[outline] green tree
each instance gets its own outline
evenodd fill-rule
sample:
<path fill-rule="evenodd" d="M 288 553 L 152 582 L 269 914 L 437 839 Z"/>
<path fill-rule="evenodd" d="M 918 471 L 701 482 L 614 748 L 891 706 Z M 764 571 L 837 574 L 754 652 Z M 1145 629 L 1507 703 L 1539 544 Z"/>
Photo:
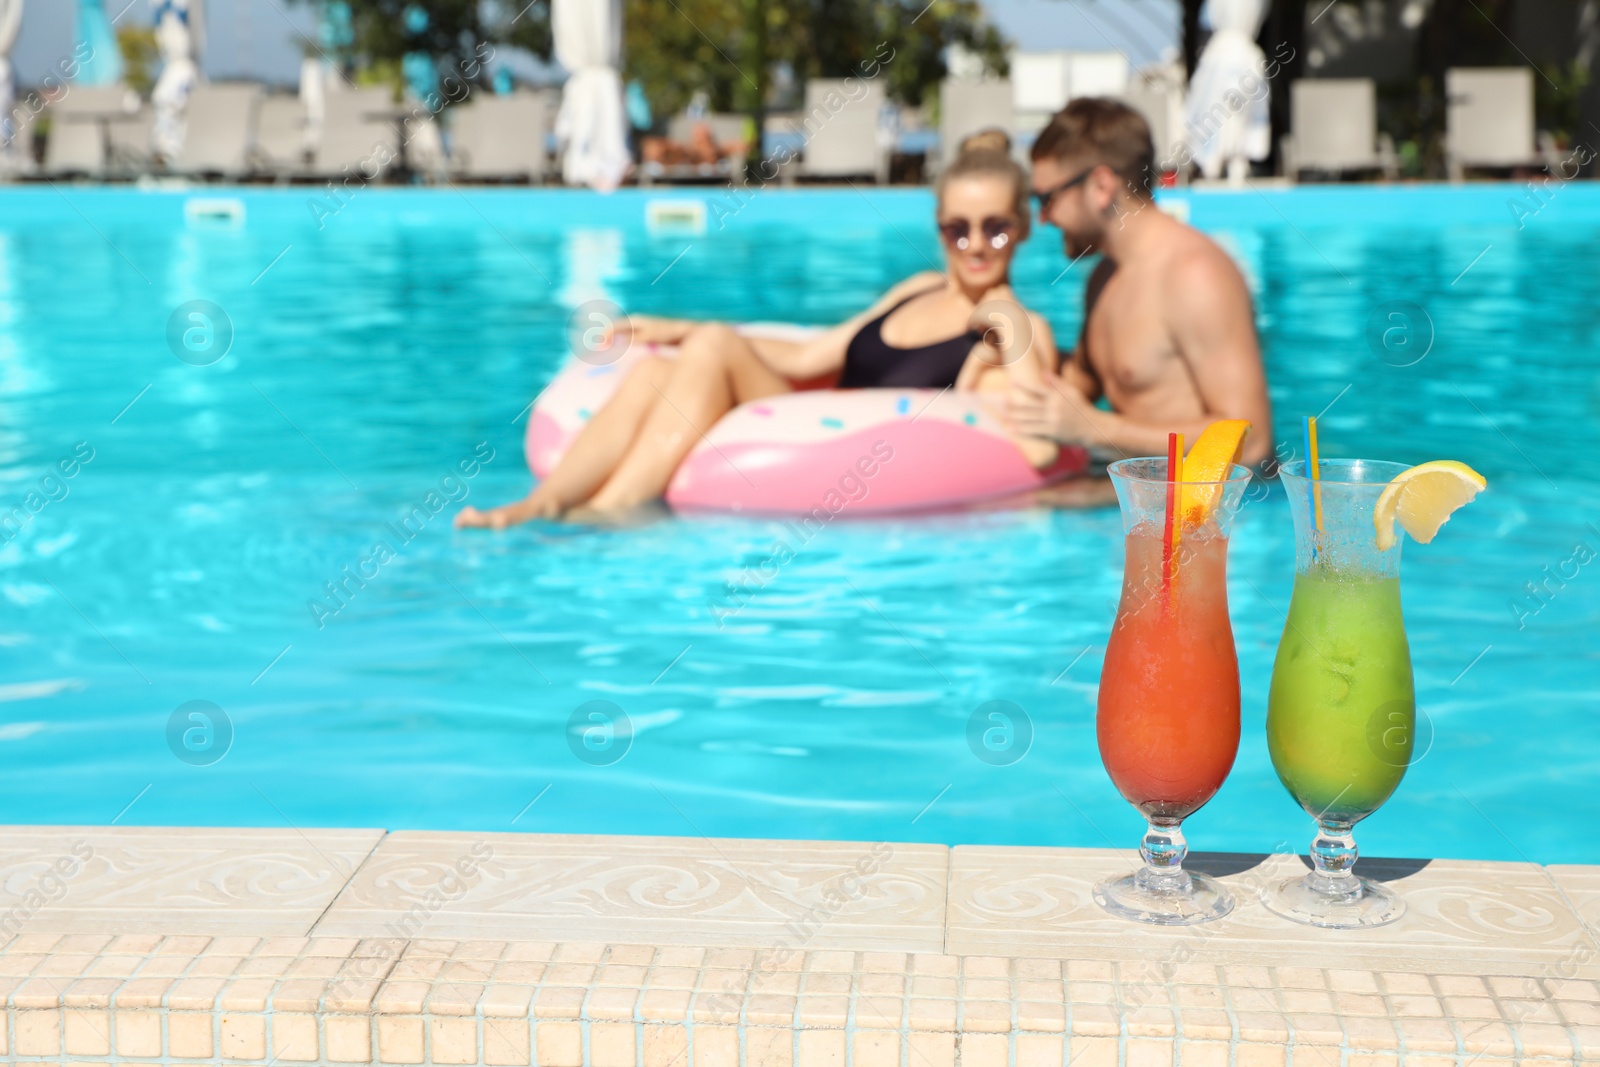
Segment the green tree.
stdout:
<path fill-rule="evenodd" d="M 945 63 L 946 49 L 955 44 L 980 57 L 991 74 L 1008 74 L 1006 43 L 996 27 L 989 24 L 977 0 L 886 0 L 813 0 L 801 6 L 808 8 L 810 30 L 806 52 L 797 68 L 812 76 L 843 77 L 859 73 L 864 65 L 889 48 L 895 58 L 883 66 L 890 98 L 915 106 L 920 104 L 948 73 Z"/>
<path fill-rule="evenodd" d="M 715 109 L 754 112 L 767 103 L 767 71 L 771 64 L 786 63 L 800 78 L 860 75 L 863 65 L 892 49 L 893 59 L 882 67 L 890 98 L 917 106 L 947 73 L 944 58 L 947 47 L 958 44 L 981 57 L 992 72 L 1006 73 L 1006 47 L 997 29 L 987 22 L 978 0 L 812 0 L 625 0 L 624 63 L 627 78 L 640 80 L 653 107 L 660 113 L 678 112 L 696 91 L 705 91 Z"/>
<path fill-rule="evenodd" d="M 756 45 L 742 0 L 625 0 L 623 58 L 626 78 L 640 81 L 655 113 L 663 115 L 679 112 L 696 92 L 706 92 L 714 109 L 731 110 L 740 104 L 750 108 L 761 82 L 744 58 Z M 784 3 L 765 4 L 768 29 L 775 19 L 787 14 Z"/>
<path fill-rule="evenodd" d="M 354 41 L 335 58 L 398 86 L 402 59 L 407 53 L 420 52 L 434 57 L 442 74 L 482 85 L 489 75 L 483 59 L 500 46 L 523 48 L 544 58 L 552 51 L 547 0 L 538 0 L 525 8 L 505 0 L 484 3 L 479 0 L 342 0 L 350 10 Z M 407 12 L 415 8 L 427 14 L 426 27 L 417 32 L 408 28 Z M 296 0 L 321 11 L 337 0 Z"/>
<path fill-rule="evenodd" d="M 773 63 L 786 63 L 801 77 L 841 77 L 859 73 L 863 64 L 891 48 L 895 58 L 883 67 L 890 97 L 915 106 L 945 75 L 945 50 L 957 44 L 978 55 L 994 73 L 1006 73 L 1006 45 L 997 29 L 987 22 L 979 0 L 724 0 L 624 0 L 624 76 L 641 81 L 656 111 L 673 114 L 697 91 L 705 91 L 717 109 L 753 112 L 766 103 L 767 71 Z M 482 45 L 519 47 L 548 60 L 551 55 L 549 0 L 526 5 L 517 0 L 344 0 L 351 12 L 354 41 L 343 58 L 358 67 L 396 71 L 403 55 L 420 50 L 437 58 L 442 71 L 471 69 Z M 413 7 L 427 13 L 427 28 L 415 33 L 407 29 L 406 12 Z M 296 0 L 318 9 L 334 0 Z"/>
<path fill-rule="evenodd" d="M 945 57 L 950 46 L 959 46 L 979 57 L 993 74 L 1007 74 L 1006 42 L 987 20 L 979 0 L 624 0 L 623 77 L 639 81 L 657 115 L 679 112 L 697 91 L 706 93 L 714 109 L 751 114 L 759 138 L 770 96 L 769 71 L 783 63 L 800 78 L 860 76 L 866 69 L 879 71 L 891 100 L 919 106 L 947 73 Z M 338 58 L 357 68 L 357 79 L 398 84 L 403 56 L 417 51 L 433 56 L 441 73 L 480 83 L 487 77 L 483 45 L 520 47 L 544 59 L 551 58 L 550 0 L 488 0 L 342 0 L 350 10 L 353 41 Z M 408 30 L 407 13 L 417 8 L 429 15 L 425 30 Z M 322 9 L 336 0 L 296 0 Z"/>
<path fill-rule="evenodd" d="M 123 25 L 116 30 L 117 45 L 124 61 L 124 79 L 130 88 L 143 97 L 147 97 L 153 87 L 156 70 L 161 63 L 154 28 Z"/>

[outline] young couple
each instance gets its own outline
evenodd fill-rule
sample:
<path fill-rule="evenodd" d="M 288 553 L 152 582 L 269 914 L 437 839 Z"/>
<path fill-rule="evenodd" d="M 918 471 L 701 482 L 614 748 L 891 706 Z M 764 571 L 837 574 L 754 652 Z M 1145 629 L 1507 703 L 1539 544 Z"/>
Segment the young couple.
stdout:
<path fill-rule="evenodd" d="M 970 137 L 938 182 L 937 220 L 948 271 L 923 273 L 901 282 L 858 316 L 803 343 L 746 337 L 721 324 L 635 317 L 628 326 L 635 341 L 678 345 L 677 358 L 644 360 L 584 428 L 556 469 L 522 501 L 488 510 L 463 509 L 456 525 L 499 528 L 527 520 L 585 513 L 616 514 L 661 496 L 682 458 L 723 415 L 737 405 L 831 379 L 837 388 L 914 387 L 973 389 L 997 394 L 1023 454 L 1041 468 L 1054 461 L 1059 444 L 1082 446 L 1099 461 L 1163 453 L 1170 430 L 1192 439 L 1218 418 L 1244 418 L 1263 431 L 1247 437 L 1243 462 L 1253 465 L 1271 454 L 1270 410 L 1248 289 L 1233 262 L 1212 241 L 1153 207 L 1154 152 L 1148 126 L 1138 113 L 1116 101 L 1083 97 L 1059 112 L 1034 142 L 1032 179 L 1011 160 L 1005 135 L 991 132 Z M 1088 280 L 1084 325 L 1077 344 L 1062 360 L 1045 319 L 1019 306 L 1009 287 L 1010 260 L 1030 229 L 1030 191 L 1043 221 L 1059 227 L 1072 262 L 1097 250 L 1105 256 Z"/>

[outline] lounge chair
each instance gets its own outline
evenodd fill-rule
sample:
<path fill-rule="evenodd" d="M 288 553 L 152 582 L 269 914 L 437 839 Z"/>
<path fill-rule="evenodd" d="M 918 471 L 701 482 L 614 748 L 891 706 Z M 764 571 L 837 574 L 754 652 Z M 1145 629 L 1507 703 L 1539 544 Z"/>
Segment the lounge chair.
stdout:
<path fill-rule="evenodd" d="M 285 180 L 308 173 L 305 162 L 307 115 L 306 108 L 297 95 L 275 93 L 264 96 L 257 104 L 255 130 L 249 154 L 250 168 L 254 174 Z"/>
<path fill-rule="evenodd" d="M 1499 68 L 1457 68 L 1446 70 L 1446 149 L 1450 179 L 1459 181 L 1467 167 L 1506 168 L 1543 165 L 1535 146 L 1533 71 L 1525 67 Z"/>
<path fill-rule="evenodd" d="M 1056 51 L 1019 51 L 1012 55 L 1010 72 L 1013 89 L 1013 104 L 1019 148 L 1029 145 L 1054 114 L 1072 99 L 1084 96 L 1125 98 L 1135 82 L 1128 60 L 1119 52 L 1074 52 Z"/>
<path fill-rule="evenodd" d="M 813 79 L 807 82 L 805 111 L 799 121 L 805 144 L 800 172 L 804 177 L 830 179 L 869 177 L 880 184 L 888 182 L 889 150 L 879 137 L 879 116 L 885 102 L 885 90 L 880 81 L 857 79 Z"/>
<path fill-rule="evenodd" d="M 334 177 L 359 174 L 369 181 L 374 180 L 397 163 L 400 153 L 399 121 L 395 116 L 400 109 L 388 88 L 345 88 L 327 94 L 321 138 L 313 154 L 311 169 L 317 176 Z"/>
<path fill-rule="evenodd" d="M 1013 87 L 1013 106 L 1022 113 L 1052 115 L 1064 105 L 1071 95 L 1071 55 L 1065 52 L 1049 51 L 1045 52 L 1019 52 L 1013 56 L 1011 63 L 1011 80 Z"/>
<path fill-rule="evenodd" d="M 1181 82 L 1173 83 L 1157 78 L 1136 77 L 1132 80 L 1124 92 L 1120 94 L 1120 99 L 1142 115 L 1149 125 L 1158 170 L 1168 171 L 1181 170 L 1177 163 L 1183 158 L 1180 148 L 1183 142 L 1181 131 L 1183 116 Z"/>
<path fill-rule="evenodd" d="M 196 175 L 210 175 L 232 180 L 242 177 L 250 168 L 250 154 L 258 109 L 262 99 L 262 86 L 250 83 L 203 83 L 195 86 L 188 100 L 186 112 L 186 131 L 182 150 L 169 166 L 174 173 Z"/>
<path fill-rule="evenodd" d="M 1183 81 L 1181 73 L 1170 74 L 1157 67 L 1130 76 L 1127 61 L 1118 53 L 1039 52 L 1014 54 L 1012 64 L 1011 99 L 1006 108 L 1019 152 L 1032 144 L 1038 133 L 1071 98 L 1087 95 L 1116 97 L 1140 113 L 1149 124 L 1158 167 L 1173 169 L 1181 139 Z M 1002 125 L 999 121 L 975 123 L 973 128 Z M 952 153 L 960 140 L 944 137 Z"/>
<path fill-rule="evenodd" d="M 1010 67 L 1013 118 L 1019 151 L 1029 148 L 1052 117 L 1070 99 L 1071 66 L 1070 55 L 1062 52 L 1019 52 L 1012 56 Z"/>
<path fill-rule="evenodd" d="M 1164 90 L 1135 84 L 1121 95 L 1121 100 L 1144 118 L 1149 126 L 1158 171 L 1177 169 L 1173 164 L 1177 158 L 1172 132 L 1173 126 L 1169 96 Z"/>
<path fill-rule="evenodd" d="M 431 180 L 437 180 L 445 175 L 448 165 L 440 124 L 436 116 L 430 113 L 426 107 L 412 102 L 411 106 L 417 110 L 415 116 L 404 119 L 407 163 L 413 172 Z"/>
<path fill-rule="evenodd" d="M 137 124 L 138 100 L 126 86 L 74 86 L 67 87 L 63 96 L 48 108 L 51 121 L 43 170 L 49 176 L 81 175 L 99 178 L 114 169 L 111 158 L 128 145 L 128 124 Z M 147 137 L 141 149 L 148 153 Z"/>
<path fill-rule="evenodd" d="M 1282 140 L 1284 175 L 1294 181 L 1305 171 L 1333 174 L 1380 170 L 1389 178 L 1397 173 L 1397 162 L 1391 140 L 1377 133 L 1375 84 L 1370 78 L 1330 79 L 1300 79 L 1291 84 L 1291 133 Z"/>
<path fill-rule="evenodd" d="M 768 112 L 766 118 L 759 173 L 764 180 L 775 180 L 786 186 L 794 186 L 802 167 L 800 156 L 805 147 L 806 137 L 802 113 L 796 111 Z"/>
<path fill-rule="evenodd" d="M 1088 96 L 1105 97 L 1119 97 L 1126 93 L 1134 77 L 1128 58 L 1119 51 L 1072 52 L 1069 68 L 1069 98 Z"/>
<path fill-rule="evenodd" d="M 705 164 L 683 163 L 675 164 L 645 163 L 639 169 L 640 185 L 650 185 L 657 181 L 676 182 L 703 180 L 726 181 L 744 174 L 748 149 L 731 153 L 714 163 Z M 668 140 L 680 145 L 689 144 L 696 122 L 703 122 L 708 125 L 713 139 L 719 146 L 734 143 L 742 144 L 746 140 L 748 121 L 744 115 L 728 113 L 710 113 L 695 119 L 682 113 L 669 120 L 666 136 Z"/>
<path fill-rule="evenodd" d="M 548 98 L 542 94 L 520 91 L 505 95 L 492 95 L 479 90 L 466 104 L 451 111 L 451 169 L 456 176 L 466 181 L 541 181 L 549 171 L 549 157 L 545 142 L 553 121 Z"/>
<path fill-rule="evenodd" d="M 137 109 L 110 122 L 109 127 L 111 153 L 106 172 L 108 177 L 133 178 L 149 172 L 153 164 L 152 137 L 154 126 L 154 112 L 150 106 L 141 102 Z"/>
<path fill-rule="evenodd" d="M 985 129 L 999 128 L 1015 139 L 1014 84 L 1009 80 L 947 78 L 940 85 L 940 115 L 938 168 L 941 170 L 955 159 L 963 138 Z"/>

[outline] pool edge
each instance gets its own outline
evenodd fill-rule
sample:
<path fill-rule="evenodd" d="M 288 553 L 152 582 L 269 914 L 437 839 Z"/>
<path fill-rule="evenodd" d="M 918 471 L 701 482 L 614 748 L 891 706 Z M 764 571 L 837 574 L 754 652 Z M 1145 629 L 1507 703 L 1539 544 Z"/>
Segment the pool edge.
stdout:
<path fill-rule="evenodd" d="M 0 849 L 17 902 L 1 914 L 0 985 L 7 992 L 3 1058 L 115 1061 L 570 1064 L 1078 1064 L 1281 1064 L 1302 1048 L 1360 1063 L 1570 1061 L 1600 1057 L 1600 867 L 1449 861 L 1362 861 L 1406 898 L 1412 911 L 1393 927 L 1351 934 L 1291 926 L 1253 903 L 1259 887 L 1302 869 L 1297 856 L 1194 854 L 1194 864 L 1220 876 L 1241 899 L 1234 916 L 1207 927 L 1173 930 L 1139 928 L 1102 915 L 1087 894 L 1095 879 L 1131 865 L 1133 854 L 1115 850 L 359 830 L 7 827 Z"/>

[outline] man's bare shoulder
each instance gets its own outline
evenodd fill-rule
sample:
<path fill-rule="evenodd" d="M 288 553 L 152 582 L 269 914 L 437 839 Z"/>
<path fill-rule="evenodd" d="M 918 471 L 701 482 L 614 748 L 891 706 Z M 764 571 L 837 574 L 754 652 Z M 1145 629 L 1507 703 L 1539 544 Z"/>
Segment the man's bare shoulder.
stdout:
<path fill-rule="evenodd" d="M 1212 303 L 1219 300 L 1249 304 L 1249 290 L 1242 273 L 1233 259 L 1222 247 L 1205 234 L 1179 222 L 1175 225 L 1173 238 L 1163 265 L 1162 278 L 1172 303 L 1185 308 Z"/>

